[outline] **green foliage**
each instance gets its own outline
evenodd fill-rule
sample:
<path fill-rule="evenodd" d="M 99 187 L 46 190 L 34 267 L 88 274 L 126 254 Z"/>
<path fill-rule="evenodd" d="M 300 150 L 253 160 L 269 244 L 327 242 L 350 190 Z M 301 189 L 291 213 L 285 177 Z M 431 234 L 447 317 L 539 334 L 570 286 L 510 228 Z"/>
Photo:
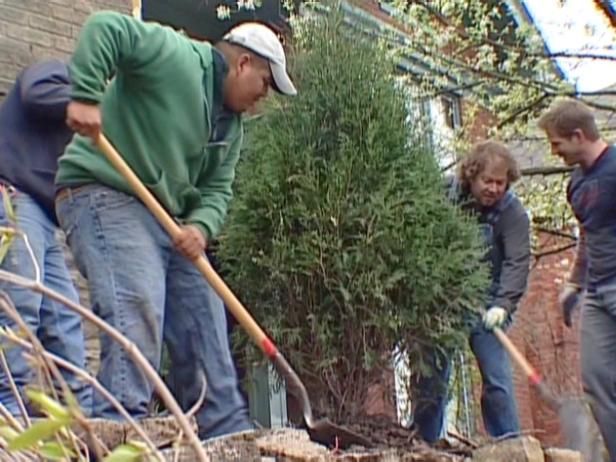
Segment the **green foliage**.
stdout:
<path fill-rule="evenodd" d="M 39 450 L 40 454 L 47 460 L 54 461 L 61 461 L 72 460 L 75 456 L 74 452 L 69 450 L 65 445 L 56 442 L 50 441 L 52 442 L 47 442 L 42 445 Z"/>
<path fill-rule="evenodd" d="M 13 243 L 15 236 L 15 231 L 13 228 L 1 227 L 0 225 L 0 264 L 2 263 L 8 252 L 10 248 Z"/>
<path fill-rule="evenodd" d="M 41 391 L 29 389 L 25 391 L 30 401 L 38 407 L 48 418 L 41 419 L 35 422 L 29 427 L 21 432 L 17 432 L 5 422 L 0 426 L 0 435 L 8 443 L 7 447 L 9 451 L 23 451 L 34 450 L 44 456 L 46 460 L 68 460 L 75 455 L 68 442 L 66 432 L 70 427 L 72 420 L 70 410 Z"/>
<path fill-rule="evenodd" d="M 575 225 L 576 221 L 568 204 L 566 198 L 566 189 L 569 179 L 569 174 L 559 174 L 545 177 L 539 177 L 535 176 L 523 179 L 516 187 L 531 215 L 535 224 L 554 229 L 562 229 L 569 228 Z"/>
<path fill-rule="evenodd" d="M 33 389 L 29 389 L 25 392 L 30 401 L 46 414 L 59 421 L 65 422 L 70 420 L 70 410 L 42 392 Z"/>
<path fill-rule="evenodd" d="M 8 449 L 12 451 L 18 451 L 31 449 L 39 445 L 42 441 L 54 437 L 62 428 L 66 426 L 67 422 L 52 418 L 48 418 L 33 423 L 32 426 L 27 429 L 10 441 Z"/>
<path fill-rule="evenodd" d="M 236 191 L 220 253 L 234 287 L 259 320 L 266 326 L 320 403 L 317 407 L 340 418 L 358 415 L 368 385 L 387 364 L 394 345 L 406 347 L 415 363 L 419 362 L 424 345 L 436 343 L 450 349 L 464 340 L 469 313 L 479 306 L 487 275 L 479 262 L 482 252 L 475 224 L 447 201 L 435 157 L 421 142 L 422 137 L 406 113 L 404 94 L 395 82 L 393 63 L 377 43 L 347 28 L 337 13 L 326 18 L 312 19 L 296 24 L 297 50 L 294 72 L 299 90 L 297 98 L 276 100 L 250 128 L 246 151 L 238 170 Z"/>
<path fill-rule="evenodd" d="M 138 462 L 144 460 L 144 456 L 147 451 L 147 447 L 143 443 L 137 442 L 129 442 L 129 443 L 119 446 L 112 451 L 102 462 Z"/>
<path fill-rule="evenodd" d="M 492 0 L 472 2 L 465 0 L 442 0 L 437 2 L 397 0 L 384 2 L 395 8 L 396 19 L 409 26 L 412 33 L 407 44 L 397 50 L 401 55 L 416 57 L 429 69 L 416 78 L 426 94 L 433 95 L 454 90 L 462 91 L 466 100 L 475 102 L 492 113 L 496 123 L 492 126 L 493 132 L 505 130 L 510 133 L 527 133 L 528 126 L 553 99 L 559 96 L 573 94 L 573 87 L 561 79 L 540 35 L 532 25 L 524 21 L 507 2 Z"/>
<path fill-rule="evenodd" d="M 2 263 L 8 252 L 14 240 L 15 234 L 14 228 L 0 227 L 0 264 Z M 16 215 L 10 197 L 9 193 L 4 186 L 0 185 L 0 193 L 2 196 L 3 207 L 8 220 L 12 225 L 16 225 Z"/>
<path fill-rule="evenodd" d="M 74 419 L 71 413 L 71 408 L 65 406 L 41 391 L 28 389 L 26 394 L 30 402 L 48 417 L 36 421 L 30 426 L 22 431 L 17 431 L 6 422 L 0 423 L 0 437 L 7 442 L 7 449 L 11 452 L 18 452 L 29 451 L 29 455 L 38 454 L 46 460 L 58 461 L 78 460 L 86 460 L 84 455 L 77 456 L 78 448 L 74 448 L 73 441 L 70 433 Z M 103 462 L 137 462 L 143 460 L 148 452 L 147 446 L 140 442 L 130 442 L 116 448 L 104 458 Z"/>
<path fill-rule="evenodd" d="M 0 186 L 0 191 L 2 195 L 3 206 L 5 211 L 6 216 L 11 223 L 14 224 L 16 223 L 16 214 L 10 198 L 10 194 L 4 186 Z"/>

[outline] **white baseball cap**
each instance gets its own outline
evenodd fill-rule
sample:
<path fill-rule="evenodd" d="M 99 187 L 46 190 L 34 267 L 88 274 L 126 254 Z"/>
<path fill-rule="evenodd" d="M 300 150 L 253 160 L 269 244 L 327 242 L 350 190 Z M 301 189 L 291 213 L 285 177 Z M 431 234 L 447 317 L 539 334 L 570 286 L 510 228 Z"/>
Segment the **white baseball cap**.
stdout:
<path fill-rule="evenodd" d="M 286 59 L 283 47 L 280 41 L 274 32 L 268 27 L 262 24 L 254 22 L 245 22 L 231 29 L 223 38 L 224 41 L 241 46 L 268 60 L 274 82 L 275 90 L 283 94 L 292 96 L 297 94 L 297 91 L 286 71 Z"/>

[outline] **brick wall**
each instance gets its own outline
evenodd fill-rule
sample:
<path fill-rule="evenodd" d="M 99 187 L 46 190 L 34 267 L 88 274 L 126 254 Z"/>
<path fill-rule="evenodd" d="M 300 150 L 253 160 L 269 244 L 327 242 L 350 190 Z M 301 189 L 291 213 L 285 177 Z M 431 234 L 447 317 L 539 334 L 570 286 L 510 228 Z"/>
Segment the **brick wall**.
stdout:
<path fill-rule="evenodd" d="M 19 71 L 27 65 L 39 59 L 53 57 L 65 58 L 72 52 L 75 40 L 87 15 L 93 11 L 107 9 L 129 13 L 131 9 L 131 0 L 3 0 L 0 4 L 0 97 L 5 94 Z"/>
<path fill-rule="evenodd" d="M 581 394 L 579 351 L 579 314 L 578 312 L 572 329 L 565 328 L 557 299 L 559 292 L 574 256 L 574 248 L 566 251 L 541 257 L 531 271 L 528 290 L 520 306 L 510 335 L 514 343 L 539 371 L 552 389 L 559 395 L 577 395 Z M 514 378 L 521 422 L 523 429 L 536 432 L 536 436 L 546 445 L 557 445 L 562 442 L 558 422 L 558 416 L 543 403 L 524 375 L 516 367 Z M 539 237 L 541 251 L 560 248 L 570 243 L 571 240 L 542 233 Z"/>

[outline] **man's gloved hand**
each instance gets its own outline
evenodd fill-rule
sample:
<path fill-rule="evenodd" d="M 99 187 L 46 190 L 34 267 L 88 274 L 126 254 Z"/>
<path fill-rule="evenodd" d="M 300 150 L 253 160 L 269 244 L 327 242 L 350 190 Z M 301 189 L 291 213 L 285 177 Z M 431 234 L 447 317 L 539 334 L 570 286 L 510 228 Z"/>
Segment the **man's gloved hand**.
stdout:
<path fill-rule="evenodd" d="M 582 288 L 577 284 L 568 281 L 564 286 L 559 295 L 559 301 L 562 311 L 565 325 L 568 327 L 572 327 L 572 318 L 574 310 L 581 304 L 582 298 Z"/>
<path fill-rule="evenodd" d="M 486 313 L 483 316 L 483 322 L 484 326 L 487 330 L 491 330 L 497 327 L 501 328 L 506 321 L 508 317 L 508 312 L 503 308 L 495 306 L 488 309 Z"/>

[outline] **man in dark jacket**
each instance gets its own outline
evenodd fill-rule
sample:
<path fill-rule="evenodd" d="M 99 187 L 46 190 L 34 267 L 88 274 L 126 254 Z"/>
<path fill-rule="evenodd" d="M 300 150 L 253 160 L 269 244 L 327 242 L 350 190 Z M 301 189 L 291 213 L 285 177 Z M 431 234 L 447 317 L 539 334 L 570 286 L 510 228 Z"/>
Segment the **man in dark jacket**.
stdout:
<path fill-rule="evenodd" d="M 491 270 L 491 283 L 485 305 L 486 310 L 482 320 L 472 328 L 469 341 L 471 348 L 476 357 L 483 383 L 481 406 L 484 424 L 487 432 L 493 437 L 518 434 L 520 430 L 513 388 L 511 368 L 507 353 L 491 331 L 495 327 L 504 327 L 510 323 L 518 302 L 526 289 L 530 255 L 529 219 L 522 205 L 510 187 L 519 177 L 517 163 L 505 146 L 495 141 L 485 141 L 474 146 L 470 154 L 462 162 L 457 177 L 451 180 L 449 186 L 449 198 L 463 209 L 477 216 L 488 251 L 487 257 Z M 450 369 L 449 359 L 435 352 L 432 376 L 420 378 L 419 388 L 420 392 L 415 404 L 414 421 L 424 439 L 432 443 L 442 435 Z"/>
<path fill-rule="evenodd" d="M 15 221 L 0 201 L 0 227 L 15 227 L 26 236 L 40 272 L 41 283 L 77 303 L 78 297 L 67 268 L 61 243 L 56 239 L 57 223 L 54 210 L 55 185 L 54 178 L 57 168 L 57 160 L 72 137 L 72 132 L 66 125 L 66 108 L 70 100 L 70 86 L 67 65 L 60 61 L 53 60 L 34 64 L 21 73 L 0 107 L 0 183 L 4 196 L 9 199 L 15 212 Z M 81 368 L 85 368 L 85 350 L 81 317 L 61 304 L 37 293 L 0 281 L 0 290 L 8 294 L 25 322 L 47 350 Z M 23 238 L 16 237 L 4 259 L 0 263 L 0 269 L 33 279 L 36 273 L 34 263 Z M 19 390 L 32 381 L 32 372 L 19 348 L 6 348 L 4 351 L 13 377 Z M 0 367 L 0 402 L 13 414 L 19 414 L 17 400 L 9 386 L 8 378 Z M 65 379 L 87 412 L 91 404 L 90 390 L 72 374 L 65 372 Z M 16 324 L 0 309 L 0 325 L 16 329 Z"/>

